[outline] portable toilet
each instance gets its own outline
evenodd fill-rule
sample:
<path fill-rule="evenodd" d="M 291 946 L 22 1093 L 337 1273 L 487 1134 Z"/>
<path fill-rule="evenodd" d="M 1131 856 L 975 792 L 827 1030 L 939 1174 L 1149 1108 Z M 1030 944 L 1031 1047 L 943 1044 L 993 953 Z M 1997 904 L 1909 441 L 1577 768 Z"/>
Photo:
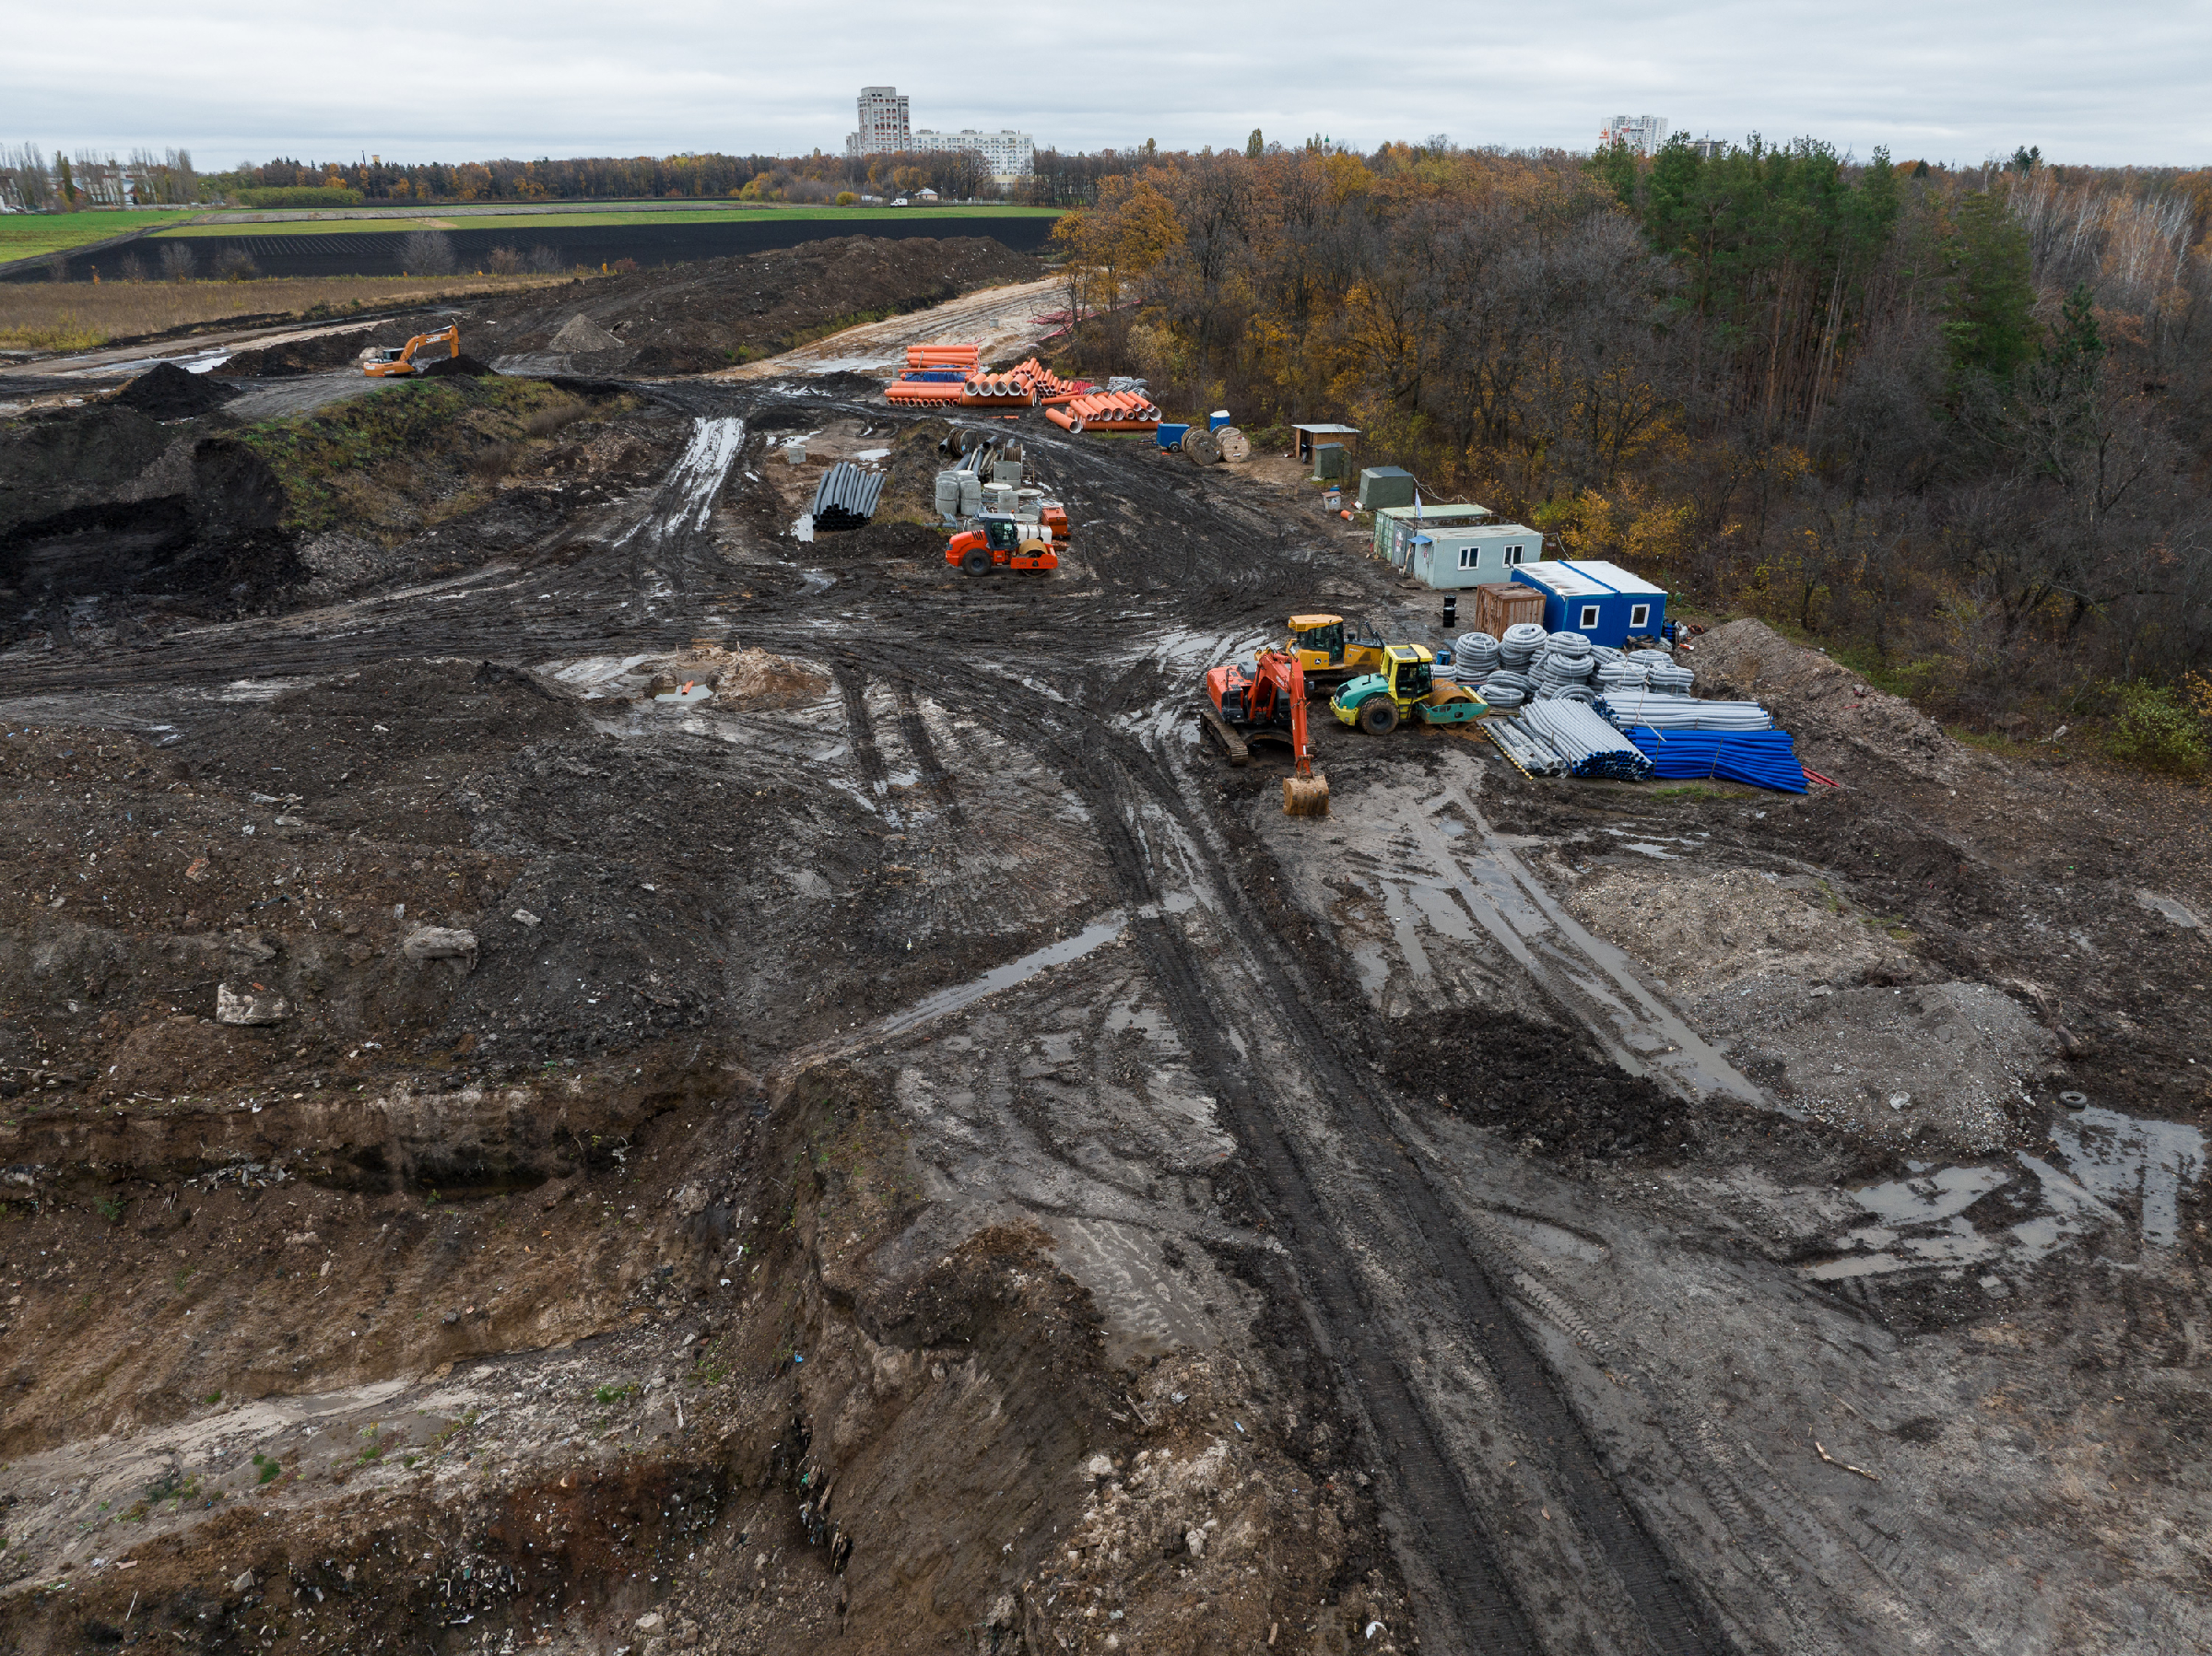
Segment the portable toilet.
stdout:
<path fill-rule="evenodd" d="M 1512 571 L 1512 581 L 1535 588 L 1545 593 L 1543 624 L 1547 631 L 1575 631 L 1588 636 L 1594 643 L 1620 647 L 1630 636 L 1658 636 L 1665 622 L 1665 591 L 1606 561 L 1562 560 L 1520 566 Z"/>
<path fill-rule="evenodd" d="M 1357 504 L 1361 511 L 1372 511 L 1385 507 L 1410 506 L 1414 500 L 1417 484 L 1412 474 L 1400 467 L 1385 466 L 1364 468 L 1359 473 Z"/>
<path fill-rule="evenodd" d="M 1346 448 L 1339 443 L 1323 442 L 1314 445 L 1312 452 L 1314 467 L 1313 481 L 1343 481 L 1349 474 L 1349 455 Z"/>
<path fill-rule="evenodd" d="M 1542 559 L 1543 539 L 1541 534 L 1517 523 L 1472 526 L 1435 527 L 1413 538 L 1406 571 L 1436 590 L 1463 590 L 1511 579 L 1515 569 Z"/>

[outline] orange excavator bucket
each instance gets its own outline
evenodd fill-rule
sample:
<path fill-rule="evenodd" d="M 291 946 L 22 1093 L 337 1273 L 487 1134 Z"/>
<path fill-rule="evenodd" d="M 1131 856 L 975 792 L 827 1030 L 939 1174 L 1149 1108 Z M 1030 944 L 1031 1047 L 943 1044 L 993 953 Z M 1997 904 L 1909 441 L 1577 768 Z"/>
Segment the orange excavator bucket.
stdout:
<path fill-rule="evenodd" d="M 1321 816 L 1328 815 L 1330 793 L 1326 779 L 1313 771 L 1303 669 L 1294 653 L 1278 651 L 1262 652 L 1255 664 L 1260 677 L 1276 685 L 1279 695 L 1287 698 L 1295 765 L 1294 774 L 1283 780 L 1284 810 L 1288 816 Z"/>

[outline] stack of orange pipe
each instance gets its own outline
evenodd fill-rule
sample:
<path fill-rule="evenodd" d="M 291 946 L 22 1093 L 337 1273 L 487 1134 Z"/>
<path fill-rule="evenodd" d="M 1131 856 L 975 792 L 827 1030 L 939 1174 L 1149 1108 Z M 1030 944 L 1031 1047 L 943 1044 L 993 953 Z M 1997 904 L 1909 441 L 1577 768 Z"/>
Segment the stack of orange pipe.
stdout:
<path fill-rule="evenodd" d="M 1156 430 L 1160 422 L 1160 412 L 1145 399 L 1133 393 L 1091 392 L 1075 396 L 1063 406 L 1047 408 L 1046 418 L 1071 432 L 1100 431 L 1118 432 Z"/>
<path fill-rule="evenodd" d="M 953 378 L 917 376 L 912 378 L 902 377 L 886 387 L 887 401 L 929 405 L 957 405 L 963 400 L 964 387 L 962 381 Z"/>
<path fill-rule="evenodd" d="M 948 368 L 974 370 L 980 366 L 980 346 L 973 344 L 910 345 L 906 351 L 906 364 L 909 369 Z"/>

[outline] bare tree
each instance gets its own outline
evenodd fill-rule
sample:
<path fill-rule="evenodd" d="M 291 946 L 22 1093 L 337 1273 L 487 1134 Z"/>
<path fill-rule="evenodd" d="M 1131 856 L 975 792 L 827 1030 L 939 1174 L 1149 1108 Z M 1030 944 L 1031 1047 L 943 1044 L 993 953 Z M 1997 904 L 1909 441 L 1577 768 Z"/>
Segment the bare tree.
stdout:
<path fill-rule="evenodd" d="M 159 257 L 160 267 L 163 279 L 182 282 L 190 279 L 194 275 L 196 262 L 194 251 L 190 245 L 182 241 L 169 241 L 162 246 Z"/>
<path fill-rule="evenodd" d="M 457 267 L 456 254 L 451 237 L 441 230 L 419 229 L 407 234 L 403 244 L 402 254 L 403 270 L 408 274 L 443 276 L 452 274 Z"/>

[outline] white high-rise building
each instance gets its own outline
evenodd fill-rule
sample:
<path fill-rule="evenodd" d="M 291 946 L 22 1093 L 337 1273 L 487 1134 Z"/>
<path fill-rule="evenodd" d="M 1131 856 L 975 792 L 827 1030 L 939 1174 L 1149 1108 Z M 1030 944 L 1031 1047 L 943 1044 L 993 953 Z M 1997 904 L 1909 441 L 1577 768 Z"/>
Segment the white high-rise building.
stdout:
<path fill-rule="evenodd" d="M 858 130 L 847 137 L 847 153 L 862 155 L 901 152 L 911 147 L 909 99 L 898 93 L 894 86 L 863 88 L 857 100 Z"/>
<path fill-rule="evenodd" d="M 1608 147 L 1617 143 L 1625 144 L 1639 154 L 1649 156 L 1656 153 L 1665 142 L 1667 127 L 1665 118 L 1653 115 L 1631 116 L 1617 115 L 1606 123 L 1599 136 L 1600 147 Z"/>
<path fill-rule="evenodd" d="M 851 156 L 924 151 L 973 151 L 982 157 L 995 182 L 1010 182 L 1030 176 L 1034 170 L 1034 138 L 1029 134 L 1009 129 L 988 133 L 967 128 L 955 134 L 910 127 L 910 99 L 892 87 L 864 87 L 858 100 L 858 130 L 847 135 L 846 153 Z"/>
<path fill-rule="evenodd" d="M 969 129 L 948 134 L 922 128 L 912 135 L 908 147 L 912 150 L 945 151 L 973 151 L 982 157 L 995 182 L 1007 182 L 1029 177 L 1034 172 L 1034 141 L 1032 135 L 1008 128 L 988 133 Z"/>

